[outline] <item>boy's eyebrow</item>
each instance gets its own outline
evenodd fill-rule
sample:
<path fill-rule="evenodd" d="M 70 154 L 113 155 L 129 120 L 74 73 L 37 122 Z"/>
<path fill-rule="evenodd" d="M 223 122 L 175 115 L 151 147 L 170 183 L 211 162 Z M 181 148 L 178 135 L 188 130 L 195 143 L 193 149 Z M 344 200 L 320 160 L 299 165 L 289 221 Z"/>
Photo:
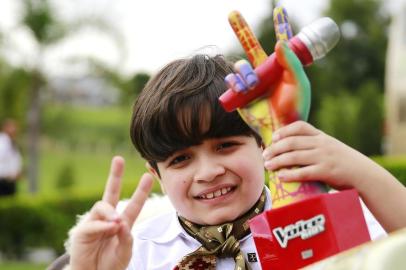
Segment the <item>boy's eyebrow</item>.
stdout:
<path fill-rule="evenodd" d="M 175 149 L 168 157 L 168 158 L 174 155 L 176 155 L 177 152 L 181 152 L 186 150 L 191 147 L 196 146 L 203 144 L 203 141 L 197 143 L 196 144 L 188 145 L 178 149 Z"/>
<path fill-rule="evenodd" d="M 210 140 L 219 141 L 234 139 L 237 139 L 241 137 L 249 137 L 249 135 L 231 135 L 229 136 L 213 137 L 203 138 L 203 140 L 195 144 L 189 145 L 175 150 L 171 153 L 169 155 L 167 158 L 169 158 L 174 155 L 176 155 L 177 152 L 180 152 L 186 150 L 191 147 L 196 146 L 202 145 L 204 141 Z"/>

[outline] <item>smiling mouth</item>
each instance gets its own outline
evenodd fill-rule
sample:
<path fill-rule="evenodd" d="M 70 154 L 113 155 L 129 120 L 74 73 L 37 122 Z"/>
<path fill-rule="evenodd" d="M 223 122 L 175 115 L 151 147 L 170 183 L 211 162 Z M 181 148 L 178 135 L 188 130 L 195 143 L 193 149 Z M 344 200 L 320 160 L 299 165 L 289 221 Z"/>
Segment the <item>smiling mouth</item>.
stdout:
<path fill-rule="evenodd" d="M 213 192 L 211 192 L 197 196 L 195 197 L 198 199 L 212 199 L 220 197 L 225 195 L 231 192 L 236 188 L 233 187 L 226 187 L 217 190 Z"/>

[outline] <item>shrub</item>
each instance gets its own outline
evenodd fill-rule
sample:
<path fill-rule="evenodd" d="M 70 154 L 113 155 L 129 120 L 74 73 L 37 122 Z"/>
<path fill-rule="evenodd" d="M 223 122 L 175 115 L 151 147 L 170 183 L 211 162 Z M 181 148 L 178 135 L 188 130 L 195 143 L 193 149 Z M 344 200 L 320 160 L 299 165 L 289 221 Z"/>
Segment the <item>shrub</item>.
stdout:
<path fill-rule="evenodd" d="M 57 189 L 64 190 L 71 190 L 75 183 L 75 171 L 72 163 L 68 161 L 61 167 L 57 175 L 56 184 Z"/>
<path fill-rule="evenodd" d="M 78 195 L 71 195 L 67 197 L 48 199 L 39 199 L 34 201 L 29 197 L 21 197 L 2 199 L 0 206 L 0 251 L 9 259 L 17 259 L 22 258 L 27 247 L 50 247 L 60 254 L 64 251 L 63 243 L 67 236 L 68 230 L 75 224 L 77 215 L 87 211 L 96 200 L 96 196 L 91 196 L 75 198 Z"/>
<path fill-rule="evenodd" d="M 387 157 L 381 156 L 379 157 L 374 157 L 373 159 L 379 164 L 389 171 L 392 174 L 405 186 L 406 186 L 406 156 L 399 156 Z"/>

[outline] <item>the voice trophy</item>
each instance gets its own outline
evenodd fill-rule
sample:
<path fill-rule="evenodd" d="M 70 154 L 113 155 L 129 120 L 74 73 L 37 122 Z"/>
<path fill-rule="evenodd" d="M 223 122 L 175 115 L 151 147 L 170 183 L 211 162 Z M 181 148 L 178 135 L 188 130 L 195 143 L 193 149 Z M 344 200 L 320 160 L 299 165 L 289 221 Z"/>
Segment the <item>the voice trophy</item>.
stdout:
<path fill-rule="evenodd" d="M 334 193 L 326 193 L 325 186 L 319 182 L 293 183 L 283 183 L 277 177 L 276 172 L 269 172 L 269 186 L 272 196 L 272 209 L 261 214 L 250 220 L 250 226 L 259 256 L 262 269 L 297 269 L 371 240 L 356 190 L 352 189 Z M 256 38 L 239 12 L 235 11 L 229 15 L 229 21 L 249 60 L 254 67 L 259 80 L 258 84 L 252 89 L 245 93 L 237 92 L 229 88 L 219 99 L 223 107 L 227 111 L 237 110 L 245 121 L 262 136 L 265 144 L 269 145 L 272 141 L 272 131 L 281 126 L 297 120 L 307 120 L 307 115 L 310 108 L 310 85 L 307 93 L 302 93 L 302 98 L 294 109 L 302 111 L 283 116 L 272 105 L 276 94 L 281 97 L 284 93 L 275 93 L 275 86 L 280 79 L 283 71 L 276 58 L 274 53 L 268 57 Z M 277 35 L 284 37 L 288 40 L 288 45 L 304 66 L 309 65 L 314 61 L 323 57 L 335 46 L 339 39 L 340 33 L 337 25 L 329 18 L 322 18 L 302 29 L 298 35 L 292 37 L 287 20 L 286 11 L 282 16 L 274 13 L 275 26 Z"/>

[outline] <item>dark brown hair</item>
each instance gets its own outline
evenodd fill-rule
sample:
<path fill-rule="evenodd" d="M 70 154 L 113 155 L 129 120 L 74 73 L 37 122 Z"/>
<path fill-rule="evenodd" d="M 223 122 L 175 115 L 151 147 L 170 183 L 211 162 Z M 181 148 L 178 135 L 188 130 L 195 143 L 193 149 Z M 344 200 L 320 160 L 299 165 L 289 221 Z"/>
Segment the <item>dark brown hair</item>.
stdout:
<path fill-rule="evenodd" d="M 204 139 L 241 135 L 254 136 L 260 146 L 261 138 L 244 122 L 236 111 L 229 113 L 225 112 L 218 100 L 219 96 L 227 89 L 223 78 L 233 71 L 232 64 L 226 61 L 224 57 L 219 55 L 213 57 L 206 55 L 196 55 L 190 58 L 173 61 L 160 70 L 157 75 L 150 79 L 134 104 L 130 132 L 131 140 L 143 158 L 149 161 L 152 167 L 157 170 L 156 162 L 164 161 L 176 151 L 202 143 Z"/>

